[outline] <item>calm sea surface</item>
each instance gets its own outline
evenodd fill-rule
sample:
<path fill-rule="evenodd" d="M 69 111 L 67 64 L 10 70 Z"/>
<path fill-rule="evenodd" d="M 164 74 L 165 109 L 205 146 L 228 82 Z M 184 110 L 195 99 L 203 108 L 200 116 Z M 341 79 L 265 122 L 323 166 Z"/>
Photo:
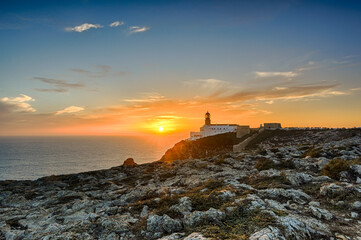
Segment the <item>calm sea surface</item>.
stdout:
<path fill-rule="evenodd" d="M 126 158 L 131 157 L 138 163 L 145 163 L 159 160 L 166 150 L 174 145 L 178 141 L 164 138 L 159 138 L 155 137 L 154 139 L 137 137 L 95 137 L 0 137 L 0 180 L 15 180 L 36 179 L 43 176 L 74 173 L 108 168 L 121 165 Z"/>

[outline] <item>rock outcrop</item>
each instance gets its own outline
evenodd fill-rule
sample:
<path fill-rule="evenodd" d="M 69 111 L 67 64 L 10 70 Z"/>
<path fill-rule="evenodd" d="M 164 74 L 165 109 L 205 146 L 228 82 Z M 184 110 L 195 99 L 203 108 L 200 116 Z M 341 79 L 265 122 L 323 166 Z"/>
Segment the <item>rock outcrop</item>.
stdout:
<path fill-rule="evenodd" d="M 132 167 L 139 165 L 136 163 L 135 162 L 133 158 L 128 158 L 124 161 L 123 166 L 127 166 Z"/>
<path fill-rule="evenodd" d="M 127 160 L 124 165 L 110 169 L 76 174 L 44 177 L 34 181 L 0 181 L 0 239 L 119 239 L 126 240 L 159 239 L 164 240 L 253 239 L 361 239 L 361 171 L 361 130 L 304 130 L 290 131 L 280 130 L 269 132 L 254 141 L 247 151 L 234 154 L 230 148 L 222 153 L 214 152 L 210 155 L 183 159 L 172 159 L 139 165 Z"/>

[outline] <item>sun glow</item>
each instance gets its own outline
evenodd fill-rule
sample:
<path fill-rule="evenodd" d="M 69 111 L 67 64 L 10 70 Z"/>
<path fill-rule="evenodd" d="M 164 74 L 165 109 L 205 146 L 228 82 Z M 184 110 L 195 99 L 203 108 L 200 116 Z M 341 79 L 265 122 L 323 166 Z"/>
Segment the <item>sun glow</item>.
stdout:
<path fill-rule="evenodd" d="M 161 132 L 165 131 L 163 130 L 165 129 L 161 126 L 157 129 Z"/>

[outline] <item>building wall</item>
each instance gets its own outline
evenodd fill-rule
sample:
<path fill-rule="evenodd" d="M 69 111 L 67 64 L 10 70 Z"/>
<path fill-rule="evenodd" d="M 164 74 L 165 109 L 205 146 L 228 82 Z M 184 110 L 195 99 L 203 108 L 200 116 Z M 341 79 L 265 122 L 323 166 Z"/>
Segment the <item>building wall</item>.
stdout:
<path fill-rule="evenodd" d="M 250 127 L 248 126 L 238 126 L 236 131 L 237 133 L 236 137 L 239 138 L 241 138 L 246 135 L 250 133 Z"/>
<path fill-rule="evenodd" d="M 204 125 L 201 129 L 202 137 L 212 136 L 214 135 L 231 132 L 236 132 L 237 128 L 237 126 L 229 125 L 218 125 L 215 124 L 211 125 Z"/>
<path fill-rule="evenodd" d="M 275 130 L 273 129 L 278 129 L 282 128 L 280 123 L 264 123 L 264 129 Z"/>
<path fill-rule="evenodd" d="M 200 132 L 190 132 L 190 136 L 189 140 L 195 140 L 204 137 L 211 136 L 219 134 L 233 132 L 237 132 L 237 130 L 239 126 L 238 125 L 218 124 L 212 124 L 210 125 L 204 125 L 200 128 Z"/>

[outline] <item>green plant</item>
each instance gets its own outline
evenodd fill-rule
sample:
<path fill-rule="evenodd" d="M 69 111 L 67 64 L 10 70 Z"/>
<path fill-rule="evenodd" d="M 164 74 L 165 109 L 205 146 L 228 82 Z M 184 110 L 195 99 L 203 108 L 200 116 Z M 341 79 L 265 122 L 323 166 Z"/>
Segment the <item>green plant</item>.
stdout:
<path fill-rule="evenodd" d="M 322 170 L 322 174 L 328 176 L 333 179 L 338 180 L 339 180 L 340 176 L 339 175 L 340 172 L 348 170 L 350 166 L 350 164 L 346 161 L 342 159 L 332 159 L 327 165 L 326 164 Z"/>

